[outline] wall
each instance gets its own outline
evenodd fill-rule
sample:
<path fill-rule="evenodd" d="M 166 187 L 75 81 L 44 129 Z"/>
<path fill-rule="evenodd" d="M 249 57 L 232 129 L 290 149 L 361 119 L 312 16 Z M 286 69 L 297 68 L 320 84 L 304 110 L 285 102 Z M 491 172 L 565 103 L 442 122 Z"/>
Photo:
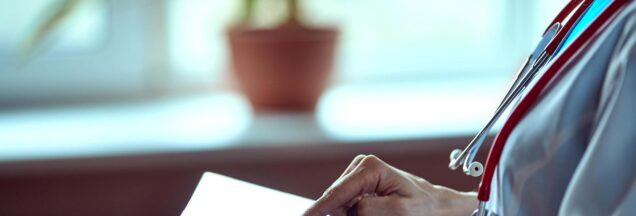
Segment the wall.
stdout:
<path fill-rule="evenodd" d="M 434 183 L 462 190 L 475 190 L 479 179 L 469 177 L 457 171 L 453 172 L 448 169 L 448 154 L 453 148 L 462 147 L 470 141 L 470 137 L 404 141 L 385 143 L 361 143 L 321 144 L 305 146 L 269 146 L 244 148 L 238 147 L 224 150 L 107 157 L 42 161 L 5 162 L 0 164 L 0 215 L 178 215 L 185 206 L 203 171 L 212 171 L 266 186 L 312 198 L 318 197 L 327 186 L 338 176 L 354 156 L 361 153 L 374 154 L 393 165 L 423 177 Z"/>

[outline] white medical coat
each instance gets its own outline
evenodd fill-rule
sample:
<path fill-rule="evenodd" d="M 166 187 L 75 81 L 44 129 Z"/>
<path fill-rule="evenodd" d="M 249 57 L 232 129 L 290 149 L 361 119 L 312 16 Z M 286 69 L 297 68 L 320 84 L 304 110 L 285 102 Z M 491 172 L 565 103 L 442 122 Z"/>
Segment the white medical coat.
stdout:
<path fill-rule="evenodd" d="M 541 97 L 513 131 L 508 139 L 493 183 L 489 208 L 500 215 L 636 215 L 636 3 L 632 2 L 603 32 L 584 47 L 584 51 L 576 55 L 572 61 L 566 65 L 562 73 L 558 74 L 542 93 Z"/>

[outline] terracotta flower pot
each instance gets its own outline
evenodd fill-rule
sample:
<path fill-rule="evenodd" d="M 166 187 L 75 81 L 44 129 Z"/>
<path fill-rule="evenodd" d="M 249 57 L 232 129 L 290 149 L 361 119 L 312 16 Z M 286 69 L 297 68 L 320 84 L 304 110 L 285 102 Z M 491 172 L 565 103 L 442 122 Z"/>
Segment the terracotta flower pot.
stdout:
<path fill-rule="evenodd" d="M 269 30 L 233 30 L 228 32 L 234 74 L 237 79 L 242 90 L 256 110 L 312 111 L 329 80 L 333 64 L 338 31 L 334 29 L 284 28 Z"/>

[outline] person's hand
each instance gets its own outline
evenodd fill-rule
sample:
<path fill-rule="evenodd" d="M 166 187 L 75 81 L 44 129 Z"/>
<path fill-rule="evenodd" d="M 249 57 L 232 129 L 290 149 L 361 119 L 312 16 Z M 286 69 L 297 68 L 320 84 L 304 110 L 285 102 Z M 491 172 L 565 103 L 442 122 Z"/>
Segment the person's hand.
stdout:
<path fill-rule="evenodd" d="M 444 187 L 431 184 L 423 179 L 393 167 L 374 156 L 358 155 L 344 172 L 306 212 L 304 216 L 323 216 L 328 215 L 335 216 L 356 214 L 361 216 L 374 215 L 470 215 L 477 206 L 476 193 L 463 193 Z"/>

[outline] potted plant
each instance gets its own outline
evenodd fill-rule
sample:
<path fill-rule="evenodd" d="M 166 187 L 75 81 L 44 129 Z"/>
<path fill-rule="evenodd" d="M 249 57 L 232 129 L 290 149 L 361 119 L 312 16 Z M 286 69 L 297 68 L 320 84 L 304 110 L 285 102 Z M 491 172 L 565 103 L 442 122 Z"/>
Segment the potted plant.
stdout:
<path fill-rule="evenodd" d="M 251 26 L 256 0 L 244 0 L 241 20 L 228 31 L 232 68 L 240 88 L 257 111 L 267 110 L 288 111 L 309 111 L 313 110 L 320 96 L 328 83 L 333 64 L 338 32 L 335 28 L 320 28 L 307 26 L 301 21 L 299 0 L 286 0 L 287 8 L 287 17 L 283 23 L 272 29 L 258 29 Z"/>

